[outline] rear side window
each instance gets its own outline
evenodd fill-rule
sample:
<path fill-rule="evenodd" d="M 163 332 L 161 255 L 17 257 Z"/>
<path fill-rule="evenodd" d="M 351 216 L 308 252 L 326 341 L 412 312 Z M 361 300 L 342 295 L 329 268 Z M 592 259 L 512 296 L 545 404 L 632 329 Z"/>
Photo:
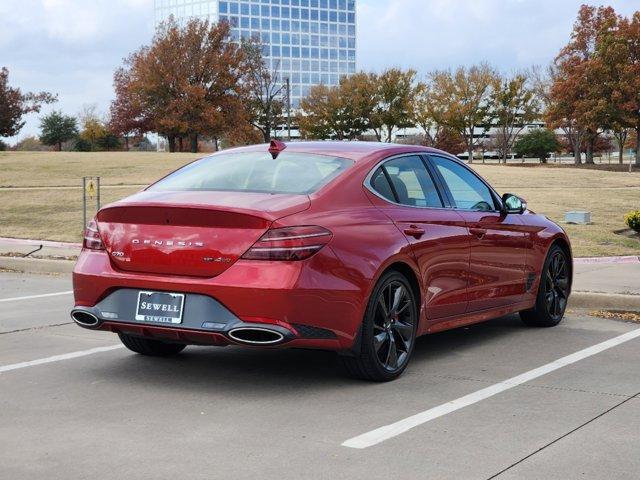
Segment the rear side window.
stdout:
<path fill-rule="evenodd" d="M 371 181 L 371 185 L 374 190 L 383 197 L 388 200 L 392 202 L 397 202 L 396 198 L 387 179 L 386 175 L 382 168 L 378 168 L 372 177 Z"/>
<path fill-rule="evenodd" d="M 174 191 L 193 190 L 216 191 L 243 191 L 247 192 L 305 194 L 312 193 L 336 177 L 350 166 L 354 162 L 342 158 L 294 152 L 283 152 L 274 160 L 268 152 L 248 152 L 216 155 L 199 160 L 180 169 L 151 186 L 148 190 L 170 190 Z"/>
<path fill-rule="evenodd" d="M 419 156 L 407 156 L 391 160 L 387 162 L 375 172 L 371 179 L 371 187 L 383 197 L 393 202 L 409 206 L 426 207 L 442 207 L 442 203 L 436 187 Z"/>
<path fill-rule="evenodd" d="M 493 196 L 489 188 L 473 173 L 468 169 L 454 161 L 442 157 L 432 156 L 430 158 L 443 178 L 453 198 L 456 208 L 471 210 L 486 211 L 492 211 L 496 208 Z"/>

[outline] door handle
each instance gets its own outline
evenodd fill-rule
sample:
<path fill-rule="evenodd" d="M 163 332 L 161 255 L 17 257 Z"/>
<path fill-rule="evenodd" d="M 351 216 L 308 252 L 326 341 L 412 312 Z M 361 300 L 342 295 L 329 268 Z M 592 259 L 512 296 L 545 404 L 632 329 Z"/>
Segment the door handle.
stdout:
<path fill-rule="evenodd" d="M 410 225 L 409 227 L 404 229 L 403 231 L 406 235 L 411 236 L 417 239 L 418 239 L 423 235 L 425 234 L 425 230 L 422 228 L 415 225 Z"/>
<path fill-rule="evenodd" d="M 478 238 L 482 238 L 487 232 L 487 230 L 482 228 L 475 228 L 471 227 L 473 228 L 469 228 L 469 232 L 473 235 L 477 236 Z"/>

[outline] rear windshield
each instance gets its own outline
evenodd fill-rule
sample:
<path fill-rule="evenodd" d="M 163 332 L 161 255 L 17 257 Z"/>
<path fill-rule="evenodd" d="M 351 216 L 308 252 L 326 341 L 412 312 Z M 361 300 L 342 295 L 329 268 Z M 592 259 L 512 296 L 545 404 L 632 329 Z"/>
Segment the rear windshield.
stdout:
<path fill-rule="evenodd" d="M 334 157 L 301 153 L 283 152 L 274 160 L 268 152 L 249 152 L 216 155 L 199 160 L 180 169 L 151 186 L 148 190 L 179 190 L 236 191 L 271 193 L 307 194 L 315 191 L 341 173 L 353 163 L 349 160 Z"/>

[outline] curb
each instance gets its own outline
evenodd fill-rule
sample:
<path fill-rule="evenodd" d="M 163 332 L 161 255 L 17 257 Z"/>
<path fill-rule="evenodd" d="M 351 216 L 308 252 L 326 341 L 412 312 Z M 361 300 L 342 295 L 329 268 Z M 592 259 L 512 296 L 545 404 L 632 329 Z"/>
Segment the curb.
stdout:
<path fill-rule="evenodd" d="M 640 263 L 640 256 L 618 256 L 616 257 L 577 257 L 572 260 L 574 264 L 590 265 L 595 264 L 629 264 Z"/>
<path fill-rule="evenodd" d="M 64 274 L 72 272 L 75 262 L 68 260 L 62 260 L 40 259 L 16 257 L 0 257 L 0 269 L 12 270 L 24 273 L 55 274 Z"/>
<path fill-rule="evenodd" d="M 608 293 L 582 292 L 572 292 L 569 299 L 568 308 L 612 309 L 619 310 L 640 310 L 640 295 L 631 295 Z"/>

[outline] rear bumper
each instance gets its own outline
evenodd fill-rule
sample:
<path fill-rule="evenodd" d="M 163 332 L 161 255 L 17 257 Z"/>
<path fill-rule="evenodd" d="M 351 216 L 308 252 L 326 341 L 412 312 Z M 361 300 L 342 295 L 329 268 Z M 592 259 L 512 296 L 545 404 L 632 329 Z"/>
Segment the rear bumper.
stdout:
<path fill-rule="evenodd" d="M 114 268 L 106 252 L 85 250 L 81 253 L 73 274 L 75 310 L 88 312 L 97 318 L 96 325 L 80 325 L 88 328 L 137 335 L 189 344 L 217 345 L 240 344 L 230 334 L 234 329 L 247 327 L 266 328 L 282 335 L 282 340 L 268 345 L 335 350 L 349 350 L 354 343 L 364 310 L 363 292 L 357 285 L 338 276 L 338 261 L 329 248 L 325 248 L 309 260 L 301 262 L 238 261 L 219 276 L 210 278 L 198 278 L 124 272 Z M 134 320 L 136 292 L 140 289 L 186 293 L 183 323 L 179 325 L 150 324 Z"/>
<path fill-rule="evenodd" d="M 197 326 L 189 325 L 193 317 L 178 325 L 160 325 L 147 322 L 133 322 L 126 317 L 122 320 L 109 318 L 105 318 L 105 313 L 110 314 L 115 312 L 104 312 L 103 307 L 104 302 L 100 302 L 96 307 L 76 307 L 71 312 L 73 320 L 81 327 L 93 330 L 105 330 L 117 333 L 124 333 L 180 343 L 224 346 L 230 344 L 249 344 L 233 339 L 233 332 L 248 329 L 266 330 L 281 335 L 279 339 L 268 342 L 268 346 L 277 346 L 290 342 L 299 337 L 299 333 L 295 330 L 276 325 L 268 325 L 257 323 L 243 322 L 236 318 L 223 322 L 216 322 L 206 321 Z M 96 321 L 89 323 L 76 320 L 76 316 L 79 312 L 90 315 Z M 122 292 L 122 290 L 117 290 L 114 295 Z"/>

